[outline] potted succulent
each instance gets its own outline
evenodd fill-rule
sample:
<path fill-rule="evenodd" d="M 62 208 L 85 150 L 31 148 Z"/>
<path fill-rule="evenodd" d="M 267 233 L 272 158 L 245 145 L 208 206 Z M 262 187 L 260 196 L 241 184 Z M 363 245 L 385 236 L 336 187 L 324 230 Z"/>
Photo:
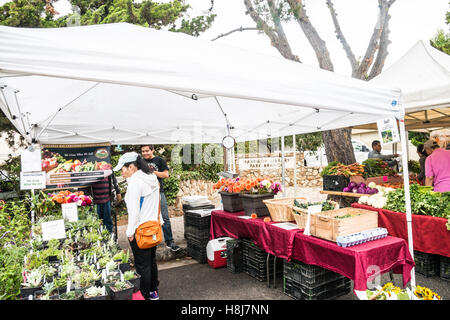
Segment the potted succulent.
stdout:
<path fill-rule="evenodd" d="M 129 249 L 128 251 L 127 249 L 125 254 L 125 250 L 122 250 L 120 251 L 114 255 L 113 260 L 119 262 L 119 269 L 123 272 L 129 271 L 130 270 L 129 255 Z"/>
<path fill-rule="evenodd" d="M 132 291 L 136 292 L 140 290 L 140 282 L 141 276 L 134 271 L 130 270 L 125 272 L 124 271 L 123 278 L 125 281 L 129 281 L 134 286 L 134 290 Z"/>
<path fill-rule="evenodd" d="M 22 283 L 22 287 L 20 289 L 20 296 L 25 298 L 31 295 L 33 296 L 34 292 L 38 291 L 42 289 L 41 284 L 42 286 L 43 275 L 41 270 L 39 269 L 35 269 L 28 273 L 24 273 L 24 283 Z"/>
<path fill-rule="evenodd" d="M 57 289 L 54 283 L 52 282 L 47 282 L 42 286 L 42 290 L 36 291 L 34 294 L 34 300 L 54 300 L 58 299 L 58 294 Z"/>
<path fill-rule="evenodd" d="M 84 290 L 84 295 L 83 293 L 84 300 L 107 300 L 108 295 L 107 295 L 105 287 L 97 286 L 92 286 Z"/>
<path fill-rule="evenodd" d="M 83 298 L 83 291 L 81 290 L 72 290 L 74 291 L 65 292 L 59 295 L 59 299 L 62 300 L 82 300 Z"/>
<path fill-rule="evenodd" d="M 121 281 L 119 280 L 110 285 L 108 289 L 110 290 L 111 298 L 114 300 L 132 300 L 132 296 L 134 287 L 129 281 Z"/>

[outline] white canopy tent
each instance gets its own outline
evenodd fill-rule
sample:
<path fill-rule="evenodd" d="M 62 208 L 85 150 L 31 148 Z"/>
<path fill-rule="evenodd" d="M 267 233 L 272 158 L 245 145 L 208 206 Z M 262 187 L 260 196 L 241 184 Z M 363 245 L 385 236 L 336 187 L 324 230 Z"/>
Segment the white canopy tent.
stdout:
<path fill-rule="evenodd" d="M 404 113 L 399 89 L 387 88 L 283 59 L 191 37 L 184 34 L 160 31 L 123 23 L 114 24 L 48 29 L 35 29 L 0 27 L 0 107 L 7 117 L 29 142 L 47 144 L 62 143 L 67 144 L 101 142 L 116 144 L 140 144 L 144 143 L 163 144 L 221 143 L 224 136 L 231 135 L 238 141 L 245 141 L 298 134 L 372 123 L 384 118 L 395 117 L 400 120 L 402 143 L 406 143 L 403 119 Z M 406 192 L 406 200 L 410 251 L 413 256 L 409 192 Z M 409 186 L 406 157 L 402 162 L 405 169 L 405 186 Z M 415 286 L 414 269 L 411 282 Z"/>

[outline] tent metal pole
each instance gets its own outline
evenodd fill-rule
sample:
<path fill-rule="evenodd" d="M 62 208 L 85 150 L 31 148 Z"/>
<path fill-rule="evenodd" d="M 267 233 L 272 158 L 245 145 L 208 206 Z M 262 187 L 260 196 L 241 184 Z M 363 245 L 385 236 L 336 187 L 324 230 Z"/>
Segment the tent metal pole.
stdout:
<path fill-rule="evenodd" d="M 282 179 L 283 193 L 283 197 L 286 197 L 286 191 L 285 193 L 286 188 L 285 169 L 285 138 L 283 135 L 281 138 L 281 149 L 282 173 Z"/>
<path fill-rule="evenodd" d="M 291 137 L 293 137 L 293 147 L 294 165 L 294 197 L 296 197 L 297 191 L 297 167 L 296 150 L 296 138 L 295 134 Z"/>
<path fill-rule="evenodd" d="M 411 201 L 410 192 L 409 175 L 408 164 L 407 143 L 405 129 L 404 116 L 399 120 L 400 126 L 401 143 L 403 152 L 402 157 L 402 162 L 404 185 L 405 198 L 406 216 L 407 222 L 408 242 L 410 253 L 413 259 L 414 257 L 414 251 L 412 229 L 412 224 Z M 412 268 L 411 273 L 411 285 L 413 289 L 416 286 L 415 277 L 415 268 Z"/>

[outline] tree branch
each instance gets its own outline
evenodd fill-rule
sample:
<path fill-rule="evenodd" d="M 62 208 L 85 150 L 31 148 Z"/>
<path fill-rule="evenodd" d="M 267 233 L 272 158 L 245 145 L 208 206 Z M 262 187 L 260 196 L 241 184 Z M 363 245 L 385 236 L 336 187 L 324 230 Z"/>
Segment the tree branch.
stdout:
<path fill-rule="evenodd" d="M 352 51 L 342 31 L 339 23 L 337 18 L 337 14 L 334 8 L 334 6 L 331 0 L 327 0 L 326 2 L 331 14 L 332 19 L 335 27 L 335 31 L 337 39 L 341 42 L 344 50 L 350 62 L 352 70 L 352 74 L 355 72 L 358 67 L 358 63 L 353 52 Z"/>
<path fill-rule="evenodd" d="M 379 47 L 380 38 L 387 19 L 388 13 L 390 7 L 396 0 L 392 0 L 388 2 L 385 0 L 378 0 L 380 9 L 377 22 L 370 40 L 365 54 L 363 58 L 355 75 L 352 76 L 362 79 L 365 79 L 368 71 L 373 62 L 375 53 Z"/>
<path fill-rule="evenodd" d="M 215 38 L 210 41 L 214 41 L 222 37 L 228 36 L 229 35 L 235 32 L 240 32 L 250 30 L 257 30 L 261 31 L 261 30 L 255 27 L 244 27 L 240 26 L 242 27 L 237 28 L 225 33 L 223 33 L 219 35 Z"/>
<path fill-rule="evenodd" d="M 387 47 L 391 42 L 389 39 L 389 25 L 390 15 L 387 15 L 385 22 L 380 39 L 380 43 L 376 59 L 373 65 L 370 73 L 367 80 L 370 80 L 380 74 L 384 66 L 385 61 L 388 55 Z"/>
<path fill-rule="evenodd" d="M 296 20 L 299 24 L 304 33 L 311 45 L 315 52 L 320 68 L 330 71 L 334 71 L 334 68 L 330 58 L 328 50 L 324 41 L 320 37 L 317 31 L 313 26 L 306 14 L 306 11 L 303 4 L 301 0 L 287 0 L 290 7 Z"/>
<path fill-rule="evenodd" d="M 299 58 L 291 52 L 289 45 L 286 46 L 286 43 L 283 42 L 284 38 L 283 40 L 260 16 L 255 10 L 252 5 L 251 0 L 244 0 L 244 4 L 247 10 L 246 14 L 249 14 L 256 24 L 258 29 L 261 30 L 270 38 L 272 46 L 273 46 L 279 51 L 281 55 L 287 59 L 300 62 Z"/>

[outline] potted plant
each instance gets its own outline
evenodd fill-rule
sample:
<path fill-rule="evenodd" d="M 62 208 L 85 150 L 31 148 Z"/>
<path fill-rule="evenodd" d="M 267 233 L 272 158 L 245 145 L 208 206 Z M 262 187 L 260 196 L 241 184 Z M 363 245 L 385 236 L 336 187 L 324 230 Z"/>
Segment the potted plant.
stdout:
<path fill-rule="evenodd" d="M 106 289 L 103 285 L 103 287 L 92 286 L 84 290 L 84 295 L 83 293 L 84 300 L 107 300 L 108 294 L 107 296 Z"/>
<path fill-rule="evenodd" d="M 132 296 L 134 287 L 129 281 L 117 281 L 112 284 L 109 288 L 111 294 L 111 298 L 114 300 L 132 300 Z"/>
<path fill-rule="evenodd" d="M 83 298 L 83 291 L 81 290 L 72 290 L 74 291 L 65 292 L 59 295 L 60 300 L 82 300 Z"/>
<path fill-rule="evenodd" d="M 128 251 L 127 249 L 125 254 L 125 250 L 121 250 L 113 256 L 113 260 L 119 262 L 119 269 L 123 272 L 130 270 L 129 255 L 129 249 Z"/>
<path fill-rule="evenodd" d="M 240 178 L 230 179 L 221 178 L 217 183 L 213 185 L 213 189 L 218 189 L 221 196 L 223 207 L 224 210 L 228 212 L 237 212 L 243 210 L 242 200 L 239 196 L 240 192 L 238 185 Z"/>
<path fill-rule="evenodd" d="M 125 281 L 129 281 L 134 286 L 134 290 L 132 291 L 136 292 L 140 290 L 140 280 L 141 276 L 134 271 L 130 270 L 125 272 L 124 271 L 123 277 Z"/>
<path fill-rule="evenodd" d="M 262 200 L 273 199 L 276 194 L 281 191 L 281 184 L 272 180 L 268 179 L 263 179 L 259 178 L 255 180 L 245 179 L 245 178 L 240 180 L 237 188 L 240 192 L 240 196 L 242 200 L 243 207 L 245 215 L 251 216 L 252 214 L 256 214 L 258 217 L 263 216 L 269 216 L 270 213 L 267 207 Z"/>
<path fill-rule="evenodd" d="M 24 283 L 22 283 L 22 287 L 20 289 L 20 296 L 25 298 L 31 295 L 33 296 L 35 292 L 42 289 L 41 284 L 42 286 L 42 282 L 43 276 L 42 272 L 40 269 L 36 269 L 24 274 Z"/>
<path fill-rule="evenodd" d="M 54 300 L 58 299 L 58 295 L 56 285 L 52 282 L 47 282 L 42 286 L 42 290 L 36 291 L 34 294 L 34 300 Z"/>

